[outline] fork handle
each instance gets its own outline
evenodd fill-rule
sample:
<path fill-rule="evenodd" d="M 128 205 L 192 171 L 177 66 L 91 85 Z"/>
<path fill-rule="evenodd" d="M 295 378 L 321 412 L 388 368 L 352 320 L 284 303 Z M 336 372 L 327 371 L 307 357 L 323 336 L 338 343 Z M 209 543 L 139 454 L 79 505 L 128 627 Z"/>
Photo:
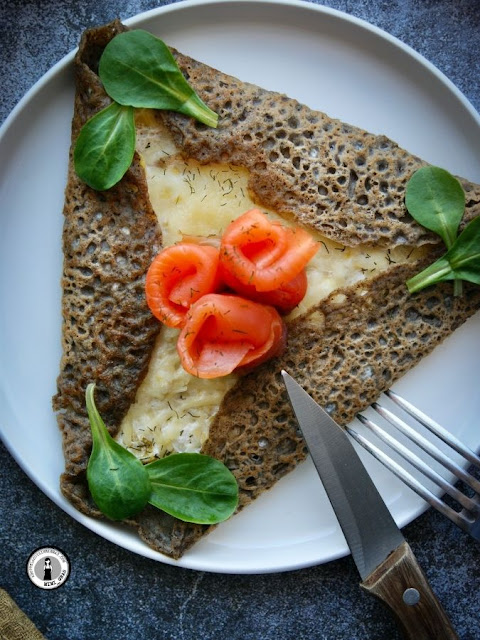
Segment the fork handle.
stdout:
<path fill-rule="evenodd" d="M 406 640 L 458 640 L 458 636 L 440 603 L 433 592 L 408 543 L 403 541 L 380 566 L 361 583 L 362 588 L 374 595 L 387 604 L 396 616 Z"/>

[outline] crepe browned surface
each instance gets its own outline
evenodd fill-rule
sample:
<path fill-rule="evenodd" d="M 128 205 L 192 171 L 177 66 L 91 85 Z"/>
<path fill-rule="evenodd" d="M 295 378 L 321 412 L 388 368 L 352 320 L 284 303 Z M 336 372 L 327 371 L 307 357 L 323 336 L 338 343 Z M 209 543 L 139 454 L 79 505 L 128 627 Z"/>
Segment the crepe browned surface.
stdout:
<path fill-rule="evenodd" d="M 135 157 L 130 169 L 120 183 L 108 191 L 98 192 L 81 182 L 73 170 L 71 149 L 69 172 L 64 204 L 62 302 L 63 324 L 62 341 L 63 353 L 57 385 L 58 391 L 53 401 L 62 433 L 66 467 L 61 486 L 70 495 L 71 482 L 83 481 L 86 463 L 91 446 L 90 430 L 85 407 L 85 390 L 88 383 L 96 382 L 96 398 L 100 412 L 107 418 L 107 426 L 114 432 L 134 398 L 136 390 L 147 371 L 151 351 L 159 329 L 146 304 L 144 294 L 144 279 L 146 270 L 161 246 L 161 233 L 149 201 L 146 181 L 139 157 Z M 109 103 L 95 72 L 99 54 L 111 36 L 112 30 L 107 28 L 98 32 L 90 32 L 84 38 L 80 53 L 75 60 L 76 92 L 72 136 L 73 143 L 82 125 L 89 117 Z"/>
<path fill-rule="evenodd" d="M 453 298 L 451 282 L 410 295 L 404 282 L 439 252 L 432 246 L 430 259 L 406 265 L 394 265 L 376 278 L 334 294 L 290 323 L 286 353 L 244 377 L 227 394 L 213 422 L 203 452 L 223 460 L 239 481 L 241 509 L 305 458 L 305 446 L 294 421 L 279 373 L 284 367 L 343 425 L 426 355 L 480 307 L 480 288 L 465 284 L 463 297 Z M 405 185 L 412 172 L 424 163 L 383 136 L 376 136 L 313 111 L 291 99 L 234 79 L 174 51 L 182 71 L 207 104 L 221 115 L 218 130 L 208 128 L 182 115 L 162 112 L 159 116 L 187 158 L 228 163 L 249 168 L 251 193 L 256 201 L 349 246 L 361 243 L 414 246 L 437 241 L 415 223 L 407 213 L 403 201 Z M 101 517 L 89 494 L 84 475 L 91 444 L 83 400 L 86 383 L 94 380 L 99 384 L 98 407 L 112 434 L 116 433 L 145 372 L 158 326 L 146 309 L 142 290 L 143 276 L 160 242 L 146 191 L 144 176 L 137 157 L 127 176 L 112 190 L 100 194 L 82 185 L 71 168 L 66 195 L 64 243 L 65 264 L 64 289 L 63 361 L 55 404 L 63 433 L 66 468 L 62 481 L 62 491 L 82 512 Z M 86 33 L 75 62 L 77 84 L 73 139 L 86 116 L 107 102 L 96 72 L 99 57 L 107 41 L 123 27 L 119 22 Z M 210 528 L 183 522 L 149 506 L 131 522 L 150 546 L 177 559 Z M 462 180 L 467 196 L 466 219 L 480 214 L 480 187 Z M 112 285 L 132 295 L 113 295 Z M 97 212 L 110 223 L 97 225 Z M 88 252 L 93 241 L 98 251 Z M 82 249 L 71 251 L 81 241 Z"/>
<path fill-rule="evenodd" d="M 213 129 L 178 114 L 165 112 L 164 118 L 172 132 L 175 140 L 188 156 L 203 162 L 223 162 L 249 168 L 249 188 L 259 204 L 316 229 L 324 235 L 345 245 L 384 243 L 388 245 L 438 243 L 438 238 L 416 223 L 404 208 L 404 195 L 406 184 L 414 171 L 426 163 L 402 148 L 385 136 L 373 134 L 309 108 L 288 97 L 233 78 L 188 57 L 175 52 L 179 66 L 192 85 L 212 109 L 220 115 L 218 129 Z M 459 178 L 466 192 L 465 222 L 480 214 L 480 186 Z"/>

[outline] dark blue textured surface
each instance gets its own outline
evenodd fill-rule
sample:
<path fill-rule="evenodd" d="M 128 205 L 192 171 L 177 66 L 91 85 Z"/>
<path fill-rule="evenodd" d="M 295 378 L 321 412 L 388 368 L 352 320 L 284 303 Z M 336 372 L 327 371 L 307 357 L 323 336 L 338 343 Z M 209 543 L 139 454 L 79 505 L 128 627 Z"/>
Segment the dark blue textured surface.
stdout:
<path fill-rule="evenodd" d="M 180 569 L 138 557 L 98 537 L 63 513 L 31 482 L 7 452 L 0 445 L 0 505 L 1 515 L 0 582 L 49 640 L 124 639 L 192 640 L 197 639 L 288 640 L 312 638 L 328 640 L 396 640 L 400 637 L 388 611 L 358 588 L 359 577 L 350 557 L 317 567 L 283 574 L 251 576 L 217 575 Z M 124 19 L 160 4 L 150 0 L 28 0 L 4 0 L 0 5 L 0 121 L 4 120 L 23 94 L 55 63 L 77 45 L 80 34 L 87 26 L 107 22 L 117 16 Z M 341 0 L 322 3 L 369 21 L 409 44 L 444 72 L 479 111 L 480 107 L 480 5 L 478 0 Z M 404 533 L 437 594 L 451 618 L 462 640 L 480 640 L 480 546 L 432 510 L 405 528 Z M 65 586 L 50 593 L 30 585 L 25 573 L 25 563 L 32 550 L 46 544 L 57 545 L 69 554 L 74 572 Z"/>

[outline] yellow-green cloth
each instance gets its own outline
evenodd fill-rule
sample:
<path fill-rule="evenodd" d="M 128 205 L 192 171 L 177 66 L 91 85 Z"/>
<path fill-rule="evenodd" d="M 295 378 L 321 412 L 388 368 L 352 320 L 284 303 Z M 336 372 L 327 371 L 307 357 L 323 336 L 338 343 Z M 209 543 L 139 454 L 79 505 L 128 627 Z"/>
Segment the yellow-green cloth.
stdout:
<path fill-rule="evenodd" d="M 12 599 L 7 592 L 0 588 L 0 640 L 46 640 L 45 638 L 27 616 L 23 612 Z"/>

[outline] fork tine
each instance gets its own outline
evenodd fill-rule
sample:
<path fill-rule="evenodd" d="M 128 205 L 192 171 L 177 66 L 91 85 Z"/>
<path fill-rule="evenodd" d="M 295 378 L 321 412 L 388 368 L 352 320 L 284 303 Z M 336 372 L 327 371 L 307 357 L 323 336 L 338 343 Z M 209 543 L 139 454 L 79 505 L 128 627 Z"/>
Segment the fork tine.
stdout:
<path fill-rule="evenodd" d="M 387 390 L 384 394 L 410 415 L 417 420 L 444 442 L 466 458 L 470 462 L 480 468 L 480 458 L 476 453 L 466 446 L 458 439 L 431 418 L 419 410 L 403 398 L 397 393 L 392 390 Z"/>
<path fill-rule="evenodd" d="M 476 492 L 480 494 L 480 481 L 477 480 L 462 467 L 458 464 L 454 462 L 428 440 L 418 433 L 389 410 L 378 403 L 373 403 L 372 408 L 423 450 L 457 477 L 467 484 Z M 425 464 L 422 462 L 422 472 Z M 390 441 L 389 445 L 394 446 Z M 407 412 L 411 415 L 414 413 Z"/>
<path fill-rule="evenodd" d="M 474 501 L 457 489 L 449 482 L 434 470 L 429 467 L 424 461 L 385 431 L 373 422 L 364 416 L 360 414 L 356 417 L 383 441 L 399 454 L 403 458 L 409 462 L 414 467 L 440 487 L 466 509 L 473 512 L 477 510 L 478 508 Z"/>
<path fill-rule="evenodd" d="M 348 433 L 365 449 L 416 493 L 428 503 L 449 519 L 463 530 L 472 533 L 471 528 L 473 520 L 464 514 L 457 512 L 446 504 L 425 487 L 415 478 L 394 461 L 381 450 L 367 440 L 364 436 L 360 434 L 351 427 L 347 427 Z"/>
<path fill-rule="evenodd" d="M 453 498 L 463 508 L 459 511 L 451 507 L 438 497 L 418 479 L 406 470 L 394 459 L 352 427 L 346 427 L 349 434 L 364 448 L 428 503 L 477 540 L 480 541 L 480 481 L 449 457 L 429 439 L 424 436 L 386 407 L 375 402 L 370 406 L 400 433 L 435 460 L 474 491 L 474 496 L 467 495 L 430 466 L 426 459 L 416 454 L 386 430 L 362 414 L 356 416 L 360 422 L 397 454 Z M 424 426 L 436 437 L 471 464 L 480 469 L 480 457 L 437 423 L 390 389 L 385 395 L 420 424 Z"/>

